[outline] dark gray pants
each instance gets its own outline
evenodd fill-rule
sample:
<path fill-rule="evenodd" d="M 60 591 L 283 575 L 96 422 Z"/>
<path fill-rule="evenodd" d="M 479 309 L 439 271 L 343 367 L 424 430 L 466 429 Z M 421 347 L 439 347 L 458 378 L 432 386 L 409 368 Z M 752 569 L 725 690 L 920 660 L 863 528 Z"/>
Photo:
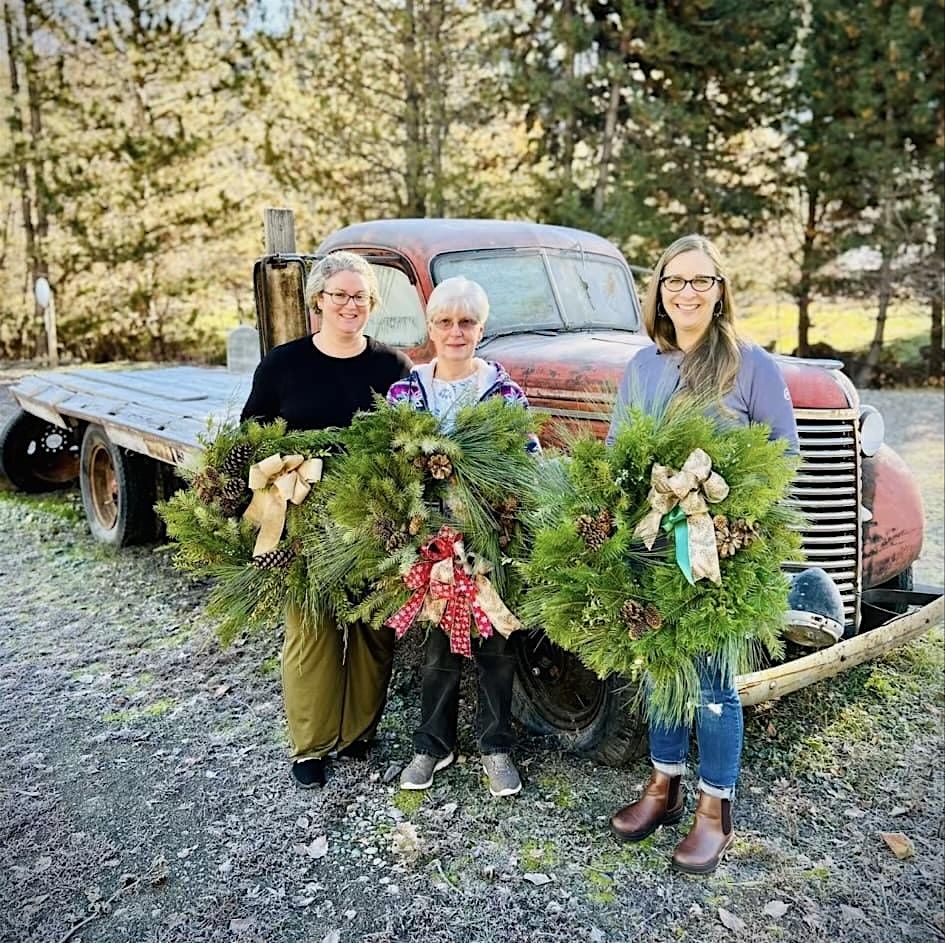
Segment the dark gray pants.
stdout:
<path fill-rule="evenodd" d="M 425 658 L 422 676 L 421 723 L 413 738 L 415 752 L 442 758 L 455 749 L 462 664 L 468 659 L 450 652 L 450 639 L 440 628 L 430 628 L 425 645 Z M 473 639 L 472 650 L 478 673 L 478 701 L 476 717 L 476 733 L 481 754 L 508 753 L 514 742 L 511 726 L 512 689 L 515 661 L 506 638 L 495 632 L 489 639 Z"/>

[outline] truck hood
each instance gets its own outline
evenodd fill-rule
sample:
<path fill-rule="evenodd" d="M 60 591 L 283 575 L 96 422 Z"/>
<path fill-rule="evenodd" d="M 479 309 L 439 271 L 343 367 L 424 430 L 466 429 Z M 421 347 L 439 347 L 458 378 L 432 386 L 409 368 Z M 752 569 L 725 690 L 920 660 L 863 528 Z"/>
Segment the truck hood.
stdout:
<path fill-rule="evenodd" d="M 601 329 L 563 333 L 527 333 L 486 338 L 477 352 L 481 357 L 501 363 L 522 387 L 533 406 L 557 412 L 562 409 L 594 414 L 593 418 L 608 419 L 616 390 L 627 364 L 638 352 L 653 343 L 643 334 Z M 790 390 L 795 408 L 845 409 L 859 405 L 856 392 L 835 361 L 812 361 L 778 356 L 777 360 Z"/>

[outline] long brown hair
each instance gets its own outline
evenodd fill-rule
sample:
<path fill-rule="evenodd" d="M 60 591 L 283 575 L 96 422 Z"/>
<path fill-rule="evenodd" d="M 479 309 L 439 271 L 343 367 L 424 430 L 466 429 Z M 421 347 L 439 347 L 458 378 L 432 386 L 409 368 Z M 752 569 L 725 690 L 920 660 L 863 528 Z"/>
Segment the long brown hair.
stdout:
<path fill-rule="evenodd" d="M 666 266 L 674 258 L 688 251 L 700 251 L 709 257 L 715 268 L 715 274 L 724 279 L 720 284 L 720 309 L 712 318 L 710 325 L 700 342 L 684 355 L 681 371 L 682 385 L 693 394 L 720 400 L 733 388 L 741 361 L 740 342 L 735 325 L 736 313 L 732 289 L 718 250 L 710 240 L 698 234 L 690 234 L 677 239 L 663 253 L 652 275 L 643 304 L 644 325 L 648 334 L 662 351 L 679 350 L 674 325 L 663 309 L 660 292 L 660 282 Z"/>

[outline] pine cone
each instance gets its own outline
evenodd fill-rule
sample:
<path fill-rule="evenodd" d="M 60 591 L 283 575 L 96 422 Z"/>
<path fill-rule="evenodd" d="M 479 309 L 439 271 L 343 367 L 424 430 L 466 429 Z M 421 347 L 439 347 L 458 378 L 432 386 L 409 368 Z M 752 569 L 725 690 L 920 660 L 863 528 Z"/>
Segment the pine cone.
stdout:
<path fill-rule="evenodd" d="M 408 540 L 408 536 L 404 529 L 397 526 L 394 522 L 387 519 L 377 520 L 374 526 L 374 532 L 389 553 L 395 552 L 407 544 Z"/>
<path fill-rule="evenodd" d="M 221 489 L 221 497 L 226 500 L 237 501 L 242 498 L 248 493 L 248 484 L 240 478 L 236 477 L 231 477 L 225 481 Z"/>
<path fill-rule="evenodd" d="M 440 453 L 430 455 L 427 461 L 427 466 L 432 477 L 437 480 L 447 480 L 453 473 L 453 467 L 451 461 L 447 456 Z"/>
<path fill-rule="evenodd" d="M 662 627 L 662 616 L 658 609 L 652 604 L 645 604 L 633 599 L 627 599 L 621 607 L 621 616 L 626 624 L 628 636 L 635 641 L 641 639 L 647 632 L 656 630 Z"/>
<path fill-rule="evenodd" d="M 594 516 L 583 514 L 576 519 L 576 529 L 590 550 L 598 551 L 611 536 L 614 530 L 613 517 L 607 509 L 603 509 Z"/>
<path fill-rule="evenodd" d="M 509 496 L 498 503 L 495 509 L 499 518 L 514 518 L 519 510 L 520 504 L 517 498 L 513 496 Z"/>
<path fill-rule="evenodd" d="M 662 616 L 659 610 L 654 605 L 646 605 L 644 611 L 644 620 L 649 628 L 655 630 L 662 627 Z"/>
<path fill-rule="evenodd" d="M 621 607 L 621 616 L 627 627 L 628 634 L 631 639 L 636 640 L 640 639 L 646 632 L 648 627 L 646 622 L 645 607 L 640 603 L 633 599 L 627 599 Z"/>
<path fill-rule="evenodd" d="M 231 479 L 236 478 L 241 479 L 245 478 L 248 466 L 253 453 L 252 447 L 247 443 L 240 443 L 231 448 L 221 466 L 221 471 L 226 477 Z"/>
<path fill-rule="evenodd" d="M 413 459 L 411 463 L 415 469 L 421 472 L 425 471 L 427 467 L 427 456 L 419 455 Z"/>
<path fill-rule="evenodd" d="M 716 544 L 718 552 L 720 558 L 732 557 L 739 548 L 740 544 L 731 529 L 731 524 L 727 518 L 723 515 L 714 515 L 713 522 L 715 528 Z"/>
<path fill-rule="evenodd" d="M 218 470 L 208 466 L 204 471 L 197 474 L 192 481 L 192 488 L 201 502 L 208 505 L 213 503 L 220 496 L 222 483 Z"/>
<path fill-rule="evenodd" d="M 229 517 L 236 516 L 248 503 L 249 491 L 245 482 L 237 478 L 226 479 L 218 491 L 217 501 L 219 508 L 224 515 Z"/>
<path fill-rule="evenodd" d="M 736 549 L 740 549 L 748 546 L 756 540 L 757 540 L 760 534 L 760 528 L 757 522 L 749 522 L 743 519 L 729 523 L 729 530 L 736 543 Z"/>
<path fill-rule="evenodd" d="M 421 516 L 416 515 L 410 518 L 408 526 L 408 532 L 411 536 L 415 536 L 419 534 L 423 528 L 424 520 Z"/>
<path fill-rule="evenodd" d="M 297 555 L 297 549 L 293 546 L 277 548 L 262 554 L 253 557 L 250 562 L 252 566 L 258 569 L 270 570 L 285 569 L 291 564 Z"/>

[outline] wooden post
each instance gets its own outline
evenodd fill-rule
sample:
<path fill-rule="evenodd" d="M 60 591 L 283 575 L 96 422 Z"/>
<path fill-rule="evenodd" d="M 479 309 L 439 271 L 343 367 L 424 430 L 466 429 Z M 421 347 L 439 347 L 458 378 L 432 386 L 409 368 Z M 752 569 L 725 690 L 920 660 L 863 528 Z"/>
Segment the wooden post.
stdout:
<path fill-rule="evenodd" d="M 58 367 L 59 361 L 54 295 L 48 280 L 45 276 L 39 276 L 34 283 L 34 297 L 39 308 L 43 311 L 44 329 L 46 338 L 49 366 L 53 368 Z"/>
<path fill-rule="evenodd" d="M 305 267 L 300 259 L 292 257 L 296 254 L 293 211 L 281 208 L 266 208 L 264 212 L 265 247 L 266 256 L 258 263 L 254 274 L 260 346 L 263 355 L 276 346 L 304 335 L 309 331 L 304 294 Z"/>
<path fill-rule="evenodd" d="M 49 303 L 44 313 L 48 350 L 49 367 L 56 368 L 59 364 L 57 331 L 55 307 L 54 295 L 50 293 Z"/>
<path fill-rule="evenodd" d="M 295 254 L 296 247 L 293 210 L 285 208 L 265 208 L 264 213 L 265 245 L 265 251 L 267 255 L 282 254 Z"/>

